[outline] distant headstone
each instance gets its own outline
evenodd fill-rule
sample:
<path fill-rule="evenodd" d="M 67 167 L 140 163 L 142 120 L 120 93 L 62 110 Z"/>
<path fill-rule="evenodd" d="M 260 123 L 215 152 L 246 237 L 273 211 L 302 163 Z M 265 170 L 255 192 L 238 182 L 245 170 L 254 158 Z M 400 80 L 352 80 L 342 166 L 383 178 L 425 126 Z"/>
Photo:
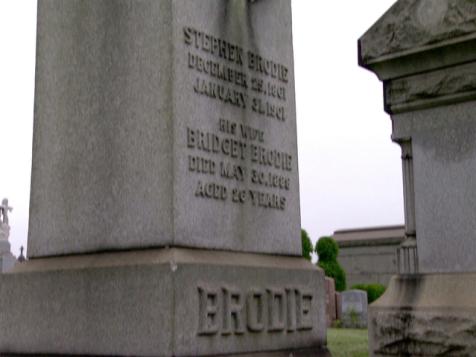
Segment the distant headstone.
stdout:
<path fill-rule="evenodd" d="M 66 1 L 44 0 L 38 2 L 35 108 L 28 248 L 28 261 L 16 265 L 12 273 L 0 278 L 0 353 L 155 356 L 265 355 L 277 356 L 302 355 L 327 356 L 324 272 L 302 257 L 301 248 L 291 12 L 291 0 L 242 0 Z"/>
<path fill-rule="evenodd" d="M 332 326 L 332 325 L 335 321 L 337 317 L 336 306 L 336 296 L 335 283 L 334 279 L 329 277 L 325 277 L 326 295 L 326 305 L 327 325 L 328 327 Z"/>
<path fill-rule="evenodd" d="M 341 292 L 341 305 L 342 323 L 343 327 L 352 328 L 363 328 L 367 327 L 367 309 L 368 305 L 367 298 L 367 292 L 360 290 L 349 290 L 347 291 Z"/>
<path fill-rule="evenodd" d="M 376 73 L 383 82 L 385 110 L 392 118 L 392 139 L 401 146 L 404 190 L 405 224 L 405 239 L 399 250 L 398 262 L 400 274 L 392 278 L 384 295 L 369 307 L 369 333 L 370 355 L 379 357 L 400 356 L 474 355 L 476 348 L 474 329 L 476 325 L 476 219 L 476 181 L 474 177 L 476 165 L 476 7 L 472 0 L 399 0 L 359 39 L 359 64 Z"/>
<path fill-rule="evenodd" d="M 336 319 L 340 321 L 342 321 L 342 299 L 341 294 L 340 292 L 336 292 L 335 296 L 336 308 Z"/>

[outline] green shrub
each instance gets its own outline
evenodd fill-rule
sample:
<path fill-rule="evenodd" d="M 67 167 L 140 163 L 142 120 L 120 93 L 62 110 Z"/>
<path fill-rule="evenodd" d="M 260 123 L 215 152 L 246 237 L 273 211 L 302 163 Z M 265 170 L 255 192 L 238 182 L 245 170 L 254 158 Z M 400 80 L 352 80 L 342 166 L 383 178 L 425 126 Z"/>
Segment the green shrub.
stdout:
<path fill-rule="evenodd" d="M 327 261 L 336 260 L 337 258 L 339 249 L 337 244 L 333 238 L 329 237 L 321 237 L 318 241 L 316 245 L 316 252 L 319 256 L 319 260 Z"/>
<path fill-rule="evenodd" d="M 352 286 L 352 290 L 353 289 L 363 290 L 367 292 L 368 302 L 369 304 L 373 302 L 379 298 L 385 292 L 386 288 L 384 285 L 380 284 L 357 284 Z"/>
<path fill-rule="evenodd" d="M 335 283 L 335 287 L 337 291 L 342 291 L 346 290 L 346 277 L 344 271 L 337 261 L 325 261 L 319 260 L 317 265 L 324 270 L 326 276 L 334 279 Z"/>
<path fill-rule="evenodd" d="M 302 256 L 310 261 L 312 260 L 311 254 L 313 251 L 313 247 L 311 239 L 309 237 L 308 233 L 303 229 L 301 229 L 302 250 Z"/>
<path fill-rule="evenodd" d="M 317 264 L 320 267 L 324 270 L 326 276 L 333 278 L 335 281 L 335 287 L 337 291 L 344 291 L 346 288 L 346 277 L 344 271 L 340 265 L 337 260 L 338 252 L 338 246 L 336 242 L 330 237 L 321 237 L 316 245 L 316 252 L 319 256 L 319 260 Z"/>

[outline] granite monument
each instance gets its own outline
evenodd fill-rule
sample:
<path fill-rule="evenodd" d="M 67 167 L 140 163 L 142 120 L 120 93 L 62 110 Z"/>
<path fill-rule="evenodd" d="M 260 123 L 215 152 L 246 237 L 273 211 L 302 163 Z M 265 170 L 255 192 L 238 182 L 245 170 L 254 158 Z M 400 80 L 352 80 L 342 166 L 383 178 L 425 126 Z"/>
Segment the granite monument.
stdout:
<path fill-rule="evenodd" d="M 418 355 L 425 356 L 447 355 L 472 356 L 475 350 L 474 328 L 476 321 L 476 221 L 474 217 L 476 206 L 476 182 L 473 176 L 476 165 L 476 42 L 476 6 L 472 0 L 400 0 L 359 39 L 359 63 L 375 73 L 384 84 L 384 106 L 392 121 L 392 139 L 402 147 L 405 213 L 405 238 L 399 251 L 399 274 L 393 277 L 385 294 L 369 308 L 369 328 L 370 350 L 372 356 Z"/>
<path fill-rule="evenodd" d="M 28 260 L 0 279 L 0 352 L 28 354 L 133 355 L 137 356 L 272 355 L 327 355 L 324 273 L 301 257 L 301 250 L 291 14 L 290 0 L 142 0 L 38 0 L 35 108 L 28 250 Z"/>

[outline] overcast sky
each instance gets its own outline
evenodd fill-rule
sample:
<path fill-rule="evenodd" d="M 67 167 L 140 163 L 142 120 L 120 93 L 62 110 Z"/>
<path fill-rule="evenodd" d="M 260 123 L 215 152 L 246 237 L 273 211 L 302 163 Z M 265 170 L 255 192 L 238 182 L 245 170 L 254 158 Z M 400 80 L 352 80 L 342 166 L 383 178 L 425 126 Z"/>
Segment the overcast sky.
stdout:
<path fill-rule="evenodd" d="M 382 86 L 375 75 L 357 66 L 357 39 L 393 4 L 395 0 L 342 0 L 338 1 L 292 0 L 296 88 L 302 226 L 307 230 L 314 241 L 322 235 L 328 235 L 338 229 L 403 223 L 403 207 L 400 153 L 398 146 L 390 141 L 391 129 L 390 118 L 384 113 Z M 10 215 L 12 252 L 17 255 L 21 245 L 26 246 L 27 238 L 32 135 L 36 15 L 36 0 L 0 0 L 0 160 L 0 199 L 7 196 L 14 209 Z"/>

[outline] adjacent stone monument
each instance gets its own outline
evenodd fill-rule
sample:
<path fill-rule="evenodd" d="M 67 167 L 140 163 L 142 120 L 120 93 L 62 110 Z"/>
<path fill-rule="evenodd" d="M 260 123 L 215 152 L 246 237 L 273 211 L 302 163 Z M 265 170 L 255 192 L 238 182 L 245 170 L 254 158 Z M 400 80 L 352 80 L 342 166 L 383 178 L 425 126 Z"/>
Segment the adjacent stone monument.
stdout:
<path fill-rule="evenodd" d="M 40 0 L 38 4 L 37 55 L 32 177 L 28 250 L 29 260 L 16 266 L 13 272 L 0 278 L 0 353 L 163 356 L 233 355 L 239 353 L 282 355 L 327 355 L 324 274 L 300 256 L 301 252 L 291 16 L 290 0 L 184 0 L 138 1 L 74 0 L 68 1 Z"/>
<path fill-rule="evenodd" d="M 400 275 L 393 277 L 386 293 L 368 309 L 371 356 L 420 355 L 473 355 L 476 348 L 474 329 L 476 322 L 476 221 L 473 216 L 476 209 L 476 182 L 473 177 L 476 166 L 476 9 L 474 2 L 466 0 L 399 0 L 359 41 L 359 54 L 360 64 L 376 73 L 383 82 L 385 110 L 391 115 L 393 127 L 392 139 L 402 146 L 406 236 L 399 253 Z"/>
<path fill-rule="evenodd" d="M 9 241 L 10 228 L 8 214 L 14 209 L 8 205 L 8 199 L 4 198 L 0 206 L 0 274 L 11 270 L 16 262 L 16 258 L 11 252 L 11 247 Z"/>

